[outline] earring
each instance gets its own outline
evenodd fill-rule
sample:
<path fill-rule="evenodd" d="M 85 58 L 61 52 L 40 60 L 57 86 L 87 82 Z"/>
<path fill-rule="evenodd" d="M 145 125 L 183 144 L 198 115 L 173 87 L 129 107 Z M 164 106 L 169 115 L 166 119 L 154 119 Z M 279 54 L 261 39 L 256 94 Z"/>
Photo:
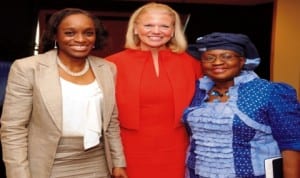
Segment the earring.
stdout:
<path fill-rule="evenodd" d="M 54 44 L 54 49 L 57 49 L 57 43 L 55 39 Z"/>

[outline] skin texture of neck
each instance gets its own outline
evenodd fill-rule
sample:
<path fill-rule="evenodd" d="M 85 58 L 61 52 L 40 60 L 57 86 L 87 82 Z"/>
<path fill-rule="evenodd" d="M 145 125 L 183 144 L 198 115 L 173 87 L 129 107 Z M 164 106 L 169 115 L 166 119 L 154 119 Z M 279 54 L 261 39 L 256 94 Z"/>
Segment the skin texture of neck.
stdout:
<path fill-rule="evenodd" d="M 157 76 L 159 76 L 159 67 L 158 54 L 158 50 L 153 50 L 151 51 L 152 57 L 153 62 L 156 75 Z"/>

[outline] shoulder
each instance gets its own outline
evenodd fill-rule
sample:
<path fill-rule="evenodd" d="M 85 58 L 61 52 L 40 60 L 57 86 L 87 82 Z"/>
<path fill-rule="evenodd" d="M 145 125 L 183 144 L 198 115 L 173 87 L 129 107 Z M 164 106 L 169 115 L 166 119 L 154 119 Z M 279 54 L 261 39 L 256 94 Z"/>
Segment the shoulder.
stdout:
<path fill-rule="evenodd" d="M 115 66 L 115 65 L 114 63 L 110 61 L 105 58 L 100 57 L 96 56 L 89 56 L 89 58 L 92 66 L 93 65 L 104 65 L 111 66 Z"/>
<path fill-rule="evenodd" d="M 246 83 L 245 84 L 242 88 L 241 86 L 241 93 L 249 93 L 252 97 L 256 95 L 260 95 L 261 97 L 265 96 L 263 97 L 273 98 L 272 100 L 275 98 L 283 98 L 288 99 L 286 98 L 295 99 L 297 98 L 297 94 L 295 88 L 294 88 L 290 85 L 286 83 L 280 82 L 274 82 L 264 79 L 257 78 L 253 80 Z"/>
<path fill-rule="evenodd" d="M 272 84 L 270 84 L 272 91 L 273 96 L 276 97 L 276 96 L 282 98 L 288 99 L 292 99 L 293 101 L 293 99 L 297 100 L 297 93 L 296 89 L 289 84 L 288 83 L 280 82 L 269 82 Z"/>
<path fill-rule="evenodd" d="M 182 56 L 190 60 L 196 61 L 200 61 L 186 52 L 183 52 L 179 54 L 183 55 Z"/>
<path fill-rule="evenodd" d="M 195 58 L 190 55 L 186 52 L 185 51 L 183 52 L 174 52 L 168 49 L 166 50 L 159 51 L 161 52 L 159 53 L 165 56 L 171 56 L 175 57 L 182 58 L 190 60 L 196 60 Z"/>
<path fill-rule="evenodd" d="M 168 58 L 173 60 L 176 59 L 178 61 L 180 61 L 180 63 L 185 64 L 190 64 L 188 65 L 192 64 L 194 66 L 198 66 L 197 70 L 201 70 L 199 69 L 200 67 L 200 61 L 188 54 L 189 53 L 184 52 L 180 53 L 176 53 L 169 51 L 167 51 L 166 54 L 168 57 Z"/>
<path fill-rule="evenodd" d="M 266 92 L 266 90 L 270 90 L 271 88 L 271 82 L 270 82 L 267 80 L 259 78 L 256 78 L 249 80 L 245 82 L 242 82 L 239 88 L 241 90 L 243 90 L 255 92 Z M 245 80 L 247 80 L 246 78 Z"/>
<path fill-rule="evenodd" d="M 52 60 L 53 63 L 55 63 L 55 61 L 57 54 L 56 50 L 52 50 L 50 51 L 36 55 L 34 55 L 26 57 L 20 58 L 15 60 L 14 63 L 26 64 L 39 63 L 49 63 L 49 60 Z"/>
<path fill-rule="evenodd" d="M 12 70 L 25 70 L 25 71 L 29 70 L 33 70 L 38 69 L 39 66 L 46 66 L 55 65 L 56 63 L 56 52 L 54 51 L 50 51 L 48 52 L 36 55 L 26 57 L 17 59 L 13 61 L 12 66 L 11 65 Z"/>
<path fill-rule="evenodd" d="M 193 57 L 187 53 L 185 52 L 179 53 L 169 52 L 169 56 L 167 57 L 171 60 L 169 61 L 176 61 L 176 63 L 182 67 L 184 67 L 189 70 L 194 72 L 195 73 L 195 77 L 198 78 L 203 75 L 203 74 L 200 61 Z"/>
<path fill-rule="evenodd" d="M 90 64 L 94 67 L 100 67 L 109 68 L 114 74 L 116 70 L 116 68 L 115 64 L 103 58 L 96 56 L 89 56 L 90 62 Z"/>
<path fill-rule="evenodd" d="M 133 50 L 125 49 L 125 50 L 112 54 L 104 58 L 109 61 L 116 61 L 121 59 L 125 57 L 127 57 L 131 55 L 134 55 L 134 51 Z"/>
<path fill-rule="evenodd" d="M 294 91 L 295 89 L 290 85 L 286 83 L 282 82 L 273 82 L 265 79 L 257 78 L 250 81 L 245 84 L 245 85 L 249 87 L 258 88 L 260 88 L 264 90 L 272 90 L 274 92 L 285 92 Z"/>

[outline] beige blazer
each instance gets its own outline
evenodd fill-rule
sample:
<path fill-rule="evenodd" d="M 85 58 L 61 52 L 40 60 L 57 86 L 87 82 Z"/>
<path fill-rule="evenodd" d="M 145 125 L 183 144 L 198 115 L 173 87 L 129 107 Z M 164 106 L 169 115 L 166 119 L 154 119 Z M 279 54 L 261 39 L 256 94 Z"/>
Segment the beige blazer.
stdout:
<path fill-rule="evenodd" d="M 4 104 L 1 120 L 1 139 L 3 151 L 3 158 L 6 168 L 6 173 L 8 178 L 49 178 L 56 151 L 62 132 L 62 100 L 58 69 L 56 62 L 57 51 L 53 50 L 43 54 L 29 57 L 17 60 L 12 64 L 8 79 Z M 123 148 L 121 143 L 119 125 L 115 100 L 115 86 L 114 82 L 116 73 L 116 67 L 111 63 L 103 59 L 92 56 L 90 64 L 95 75 L 96 79 L 104 94 L 102 116 L 103 114 L 102 129 L 107 161 L 110 171 L 115 167 L 125 167 L 125 158 L 123 154 Z"/>

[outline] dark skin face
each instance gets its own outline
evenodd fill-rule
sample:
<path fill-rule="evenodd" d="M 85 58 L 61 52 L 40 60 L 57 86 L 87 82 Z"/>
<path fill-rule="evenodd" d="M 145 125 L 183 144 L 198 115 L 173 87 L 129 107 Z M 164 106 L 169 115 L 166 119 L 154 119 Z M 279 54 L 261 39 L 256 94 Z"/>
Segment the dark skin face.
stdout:
<path fill-rule="evenodd" d="M 230 50 L 225 50 L 218 49 L 214 50 L 210 50 L 203 53 L 201 58 L 202 68 L 204 73 L 208 76 L 214 81 L 217 88 L 223 88 L 227 89 L 234 84 L 234 80 L 233 82 L 234 77 L 238 76 L 242 69 L 245 62 L 245 58 L 240 56 L 239 54 L 235 52 Z"/>
<path fill-rule="evenodd" d="M 63 60 L 69 60 L 80 59 L 84 60 L 88 56 L 91 51 L 93 47 L 95 42 L 96 36 L 95 26 L 92 19 L 83 14 L 75 14 L 68 16 L 62 21 L 58 27 L 58 30 L 56 35 L 56 39 L 59 46 L 59 52 L 58 50 L 59 57 Z"/>
<path fill-rule="evenodd" d="M 95 25 L 91 18 L 83 14 L 74 14 L 68 16 L 62 20 L 58 27 L 58 30 L 56 36 L 56 40 L 59 46 L 58 51 L 58 56 L 61 62 L 70 70 L 74 72 L 80 72 L 84 67 L 87 57 L 90 53 L 94 46 L 96 38 L 96 34 Z M 92 82 L 95 78 L 93 74 L 91 68 L 83 75 L 79 77 L 75 77 L 68 74 L 60 68 L 60 76 L 69 81 L 79 84 L 87 84 Z"/>

